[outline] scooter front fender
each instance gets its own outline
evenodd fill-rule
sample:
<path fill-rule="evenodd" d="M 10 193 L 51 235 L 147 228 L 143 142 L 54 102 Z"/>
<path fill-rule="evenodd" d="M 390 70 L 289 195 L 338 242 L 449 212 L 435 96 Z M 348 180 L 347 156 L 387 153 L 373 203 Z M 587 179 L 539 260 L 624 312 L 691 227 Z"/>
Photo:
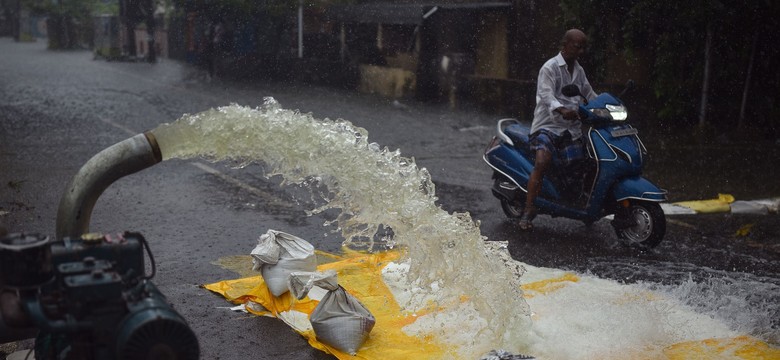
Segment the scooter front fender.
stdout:
<path fill-rule="evenodd" d="M 667 200 L 667 191 L 660 188 L 645 178 L 638 176 L 634 176 L 621 179 L 613 185 L 613 194 L 616 201 L 620 201 L 630 199 L 634 199 L 657 202 L 662 202 Z"/>

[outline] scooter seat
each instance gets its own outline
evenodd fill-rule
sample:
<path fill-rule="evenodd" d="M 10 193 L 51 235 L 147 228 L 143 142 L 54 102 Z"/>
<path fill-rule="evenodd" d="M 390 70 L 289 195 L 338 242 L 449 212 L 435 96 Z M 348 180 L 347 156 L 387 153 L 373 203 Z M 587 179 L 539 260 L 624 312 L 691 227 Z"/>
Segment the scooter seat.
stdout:
<path fill-rule="evenodd" d="M 525 152 L 530 152 L 529 140 L 530 132 L 530 127 L 519 124 L 513 124 L 504 128 L 504 132 L 513 142 L 515 147 Z"/>

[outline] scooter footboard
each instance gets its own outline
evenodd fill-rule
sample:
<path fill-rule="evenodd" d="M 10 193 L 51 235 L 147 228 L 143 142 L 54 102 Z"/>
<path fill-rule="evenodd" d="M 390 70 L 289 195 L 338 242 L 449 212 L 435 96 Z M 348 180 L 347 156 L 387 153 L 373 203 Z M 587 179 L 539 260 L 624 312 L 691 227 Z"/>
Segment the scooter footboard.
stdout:
<path fill-rule="evenodd" d="M 629 199 L 637 199 L 658 202 L 662 202 L 667 200 L 667 191 L 660 188 L 643 177 L 636 176 L 620 179 L 613 187 L 613 193 L 616 201 L 619 201 Z"/>

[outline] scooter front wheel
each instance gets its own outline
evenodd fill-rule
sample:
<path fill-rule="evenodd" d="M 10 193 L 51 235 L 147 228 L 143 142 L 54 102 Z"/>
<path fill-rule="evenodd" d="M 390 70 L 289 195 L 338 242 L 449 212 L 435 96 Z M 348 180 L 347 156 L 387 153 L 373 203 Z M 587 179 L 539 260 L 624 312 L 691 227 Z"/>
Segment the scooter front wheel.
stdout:
<path fill-rule="evenodd" d="M 659 204 L 654 202 L 640 201 L 631 201 L 629 208 L 629 220 L 635 224 L 631 226 L 623 228 L 614 228 L 618 237 L 631 243 L 651 248 L 657 246 L 662 240 L 665 234 L 666 226 L 666 221 L 664 213 Z"/>
<path fill-rule="evenodd" d="M 519 218 L 523 215 L 524 206 L 523 204 L 510 202 L 509 200 L 505 199 L 500 199 L 501 207 L 503 211 L 508 218 Z"/>

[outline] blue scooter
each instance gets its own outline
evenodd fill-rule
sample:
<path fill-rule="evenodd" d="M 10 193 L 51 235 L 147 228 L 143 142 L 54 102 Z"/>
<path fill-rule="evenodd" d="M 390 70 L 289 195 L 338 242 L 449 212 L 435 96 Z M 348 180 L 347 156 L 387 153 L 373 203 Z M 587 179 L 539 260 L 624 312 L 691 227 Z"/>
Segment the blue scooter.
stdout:
<path fill-rule="evenodd" d="M 605 92 L 588 102 L 576 85 L 569 85 L 562 88 L 564 96 L 573 97 L 578 96 L 584 98 L 585 104 L 579 106 L 580 119 L 588 128 L 583 134 L 587 156 L 582 162 L 564 167 L 556 165 L 545 175 L 540 194 L 534 201 L 539 213 L 581 220 L 588 225 L 608 215 L 615 215 L 611 223 L 619 238 L 630 243 L 652 248 L 660 243 L 665 235 L 666 223 L 664 212 L 659 204 L 667 199 L 666 192 L 641 176 L 644 158 L 648 153 L 638 136 L 638 130 L 627 123 L 627 110 L 617 97 Z M 514 119 L 500 119 L 497 125 L 497 132 L 485 150 L 483 158 L 493 170 L 494 185 L 491 192 L 500 200 L 502 209 L 509 218 L 517 218 L 521 216 L 525 205 L 528 180 L 534 165 L 535 155 L 529 146 L 530 127 Z"/>

